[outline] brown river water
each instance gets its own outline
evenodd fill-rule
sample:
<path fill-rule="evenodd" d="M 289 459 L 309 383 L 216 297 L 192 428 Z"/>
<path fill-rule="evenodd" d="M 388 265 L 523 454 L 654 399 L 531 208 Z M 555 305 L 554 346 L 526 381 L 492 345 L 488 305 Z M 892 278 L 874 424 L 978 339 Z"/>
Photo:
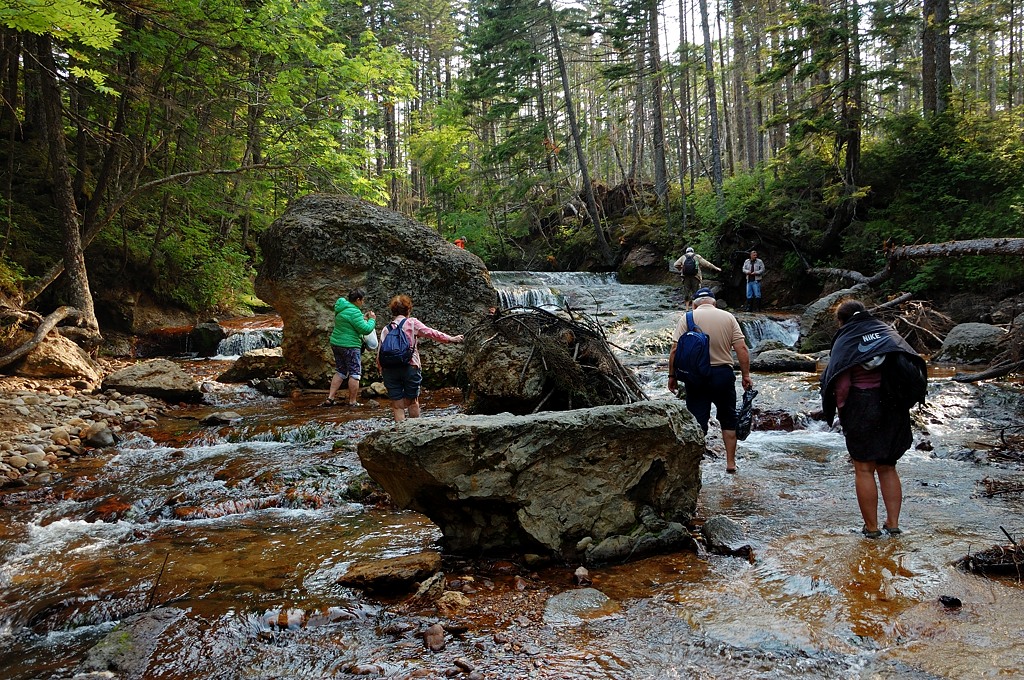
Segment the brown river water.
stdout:
<path fill-rule="evenodd" d="M 172 624 L 154 634 L 140 664 L 122 678 L 325 678 L 367 673 L 375 678 L 472 677 L 501 678 L 1024 678 L 1024 589 L 1016 577 L 987 578 L 959 571 L 952 563 L 968 553 L 1006 542 L 1000 528 L 1024 537 L 1022 493 L 985 496 L 985 479 L 1024 486 L 1024 472 L 1013 465 L 981 464 L 969 451 L 998 438 L 999 429 L 1021 421 L 1022 386 L 1008 382 L 967 385 L 951 382 L 949 372 L 933 372 L 928 405 L 916 413 L 915 444 L 928 441 L 933 451 L 911 449 L 899 464 L 905 494 L 901 536 L 865 540 L 853 493 L 853 474 L 839 434 L 801 416 L 818 407 L 816 378 L 794 374 L 756 376 L 759 406 L 793 412 L 804 429 L 753 433 L 738 449 L 738 475 L 725 475 L 723 458 L 704 460 L 699 517 L 725 514 L 743 525 L 754 551 L 751 559 L 684 552 L 590 570 L 594 587 L 612 599 L 596 610 L 547 601 L 573 589 L 573 563 L 530 568 L 519 563 L 445 558 L 446 574 L 467 584 L 468 610 L 445 619 L 430 608 L 376 600 L 335 583 L 353 562 L 436 548 L 440 533 L 426 518 L 362 497 L 356 443 L 370 431 L 391 425 L 387 408 L 370 404 L 356 410 L 317 408 L 322 393 L 273 400 L 245 388 L 215 388 L 209 405 L 179 409 L 153 430 L 130 436 L 115 449 L 68 466 L 49 492 L 35 491 L 32 504 L 9 497 L 0 507 L 0 678 L 72 678 L 90 648 L 131 614 L 161 608 L 176 612 Z M 652 352 L 629 357 L 652 398 L 670 398 L 664 384 L 664 356 Z M 458 416 L 459 393 L 447 389 L 425 395 L 424 417 Z M 439 620 L 449 627 L 446 649 L 431 653 L 417 633 Z M 244 417 L 232 426 L 203 427 L 197 420 L 211 411 L 230 409 Z M 942 594 L 960 598 L 963 607 L 948 610 L 937 601 Z M 211 362 L 192 362 L 196 374 L 219 372 Z"/>

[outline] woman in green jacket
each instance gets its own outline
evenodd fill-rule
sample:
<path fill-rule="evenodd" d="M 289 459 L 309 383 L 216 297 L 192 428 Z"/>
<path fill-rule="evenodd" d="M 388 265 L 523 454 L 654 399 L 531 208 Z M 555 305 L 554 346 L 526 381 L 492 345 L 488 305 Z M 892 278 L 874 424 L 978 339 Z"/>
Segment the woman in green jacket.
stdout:
<path fill-rule="evenodd" d="M 348 406 L 353 407 L 361 405 L 357 402 L 361 375 L 361 350 L 364 336 L 375 330 L 375 315 L 374 311 L 362 312 L 366 292 L 361 287 L 350 291 L 346 298 L 339 298 L 334 305 L 335 318 L 333 330 L 330 337 L 330 342 L 335 362 L 336 371 L 332 379 L 327 400 L 321 406 L 335 406 L 335 396 L 342 383 L 347 380 L 348 394 Z"/>

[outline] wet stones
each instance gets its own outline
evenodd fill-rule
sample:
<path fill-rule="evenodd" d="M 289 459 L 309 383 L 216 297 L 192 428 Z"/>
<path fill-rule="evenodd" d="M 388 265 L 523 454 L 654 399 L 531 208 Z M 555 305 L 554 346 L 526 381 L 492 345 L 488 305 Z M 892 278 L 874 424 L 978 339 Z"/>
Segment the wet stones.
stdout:
<path fill-rule="evenodd" d="M 89 384 L 84 392 L 71 385 L 46 386 L 31 380 L 26 381 L 11 378 L 0 383 L 0 428 L 4 433 L 0 445 L 0 487 L 51 482 L 51 471 L 59 469 L 63 461 L 91 450 L 114 445 L 124 432 L 156 425 L 156 414 L 163 405 L 155 406 L 148 398 L 121 394 L 114 391 L 96 393 Z"/>
<path fill-rule="evenodd" d="M 705 521 L 701 528 L 701 532 L 707 544 L 709 550 L 718 554 L 747 557 L 751 556 L 751 546 L 741 525 L 731 518 L 721 515 L 716 515 Z"/>
<path fill-rule="evenodd" d="M 586 587 L 567 591 L 553 596 L 547 601 L 544 612 L 544 622 L 549 625 L 579 625 L 587 621 L 594 621 L 610 617 L 619 612 L 621 608 L 618 604 L 602 592 L 594 588 Z"/>
<path fill-rule="evenodd" d="M 750 362 L 751 371 L 766 373 L 775 372 L 807 372 L 812 373 L 816 372 L 817 362 L 814 357 L 787 349 L 769 349 L 758 353 Z"/>
<path fill-rule="evenodd" d="M 398 594 L 410 592 L 418 583 L 423 582 L 439 573 L 441 566 L 441 554 L 434 551 L 425 551 L 418 553 L 394 558 L 357 563 L 337 580 L 340 585 L 357 588 L 379 594 Z"/>
<path fill-rule="evenodd" d="M 102 385 L 104 390 L 114 390 L 125 394 L 148 395 L 170 402 L 202 402 L 203 396 L 195 380 L 174 362 L 164 359 L 155 359 L 130 365 L 106 376 Z"/>

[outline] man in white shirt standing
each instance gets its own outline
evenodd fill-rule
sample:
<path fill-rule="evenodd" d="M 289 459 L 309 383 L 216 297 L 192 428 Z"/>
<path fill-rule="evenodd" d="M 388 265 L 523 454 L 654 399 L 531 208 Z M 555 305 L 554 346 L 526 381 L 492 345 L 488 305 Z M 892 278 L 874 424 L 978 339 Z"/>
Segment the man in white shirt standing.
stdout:
<path fill-rule="evenodd" d="M 758 256 L 757 251 L 751 251 L 749 259 L 745 260 L 742 269 L 746 282 L 746 305 L 745 310 L 750 311 L 757 312 L 761 311 L 761 279 L 765 269 L 764 263 Z"/>

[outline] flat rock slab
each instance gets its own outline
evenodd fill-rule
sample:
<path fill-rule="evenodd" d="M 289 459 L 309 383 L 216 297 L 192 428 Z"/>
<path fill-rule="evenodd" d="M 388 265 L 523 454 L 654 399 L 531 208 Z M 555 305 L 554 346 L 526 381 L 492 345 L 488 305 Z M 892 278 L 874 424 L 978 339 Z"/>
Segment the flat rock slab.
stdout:
<path fill-rule="evenodd" d="M 704 435 L 682 401 L 659 400 L 523 416 L 504 414 L 409 420 L 371 434 L 359 444 L 359 457 L 370 476 L 380 484 L 398 506 L 424 513 L 442 529 L 445 549 L 462 554 L 538 553 L 578 559 L 587 545 L 636 531 L 651 511 L 668 521 L 685 523 L 693 516 L 700 487 L 700 462 L 704 449 Z"/>

